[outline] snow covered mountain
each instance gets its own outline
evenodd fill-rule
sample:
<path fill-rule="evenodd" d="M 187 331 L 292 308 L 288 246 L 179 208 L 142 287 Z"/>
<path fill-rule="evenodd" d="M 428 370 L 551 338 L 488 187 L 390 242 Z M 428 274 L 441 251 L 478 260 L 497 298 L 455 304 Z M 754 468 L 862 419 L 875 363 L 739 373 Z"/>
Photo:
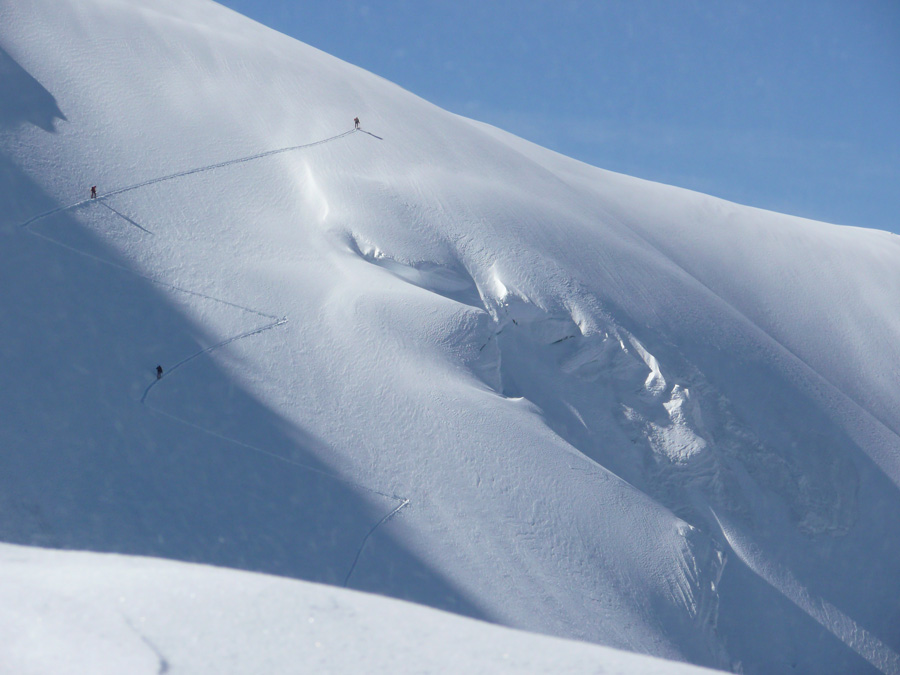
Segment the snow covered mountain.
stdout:
<path fill-rule="evenodd" d="M 900 238 L 885 232 L 841 227 L 770 213 L 593 168 L 440 109 L 378 78 L 204 0 L 0 0 L 0 352 L 6 375 L 0 394 L 0 540 L 14 544 L 167 557 L 374 591 L 509 626 L 745 673 L 900 673 L 900 310 Z"/>

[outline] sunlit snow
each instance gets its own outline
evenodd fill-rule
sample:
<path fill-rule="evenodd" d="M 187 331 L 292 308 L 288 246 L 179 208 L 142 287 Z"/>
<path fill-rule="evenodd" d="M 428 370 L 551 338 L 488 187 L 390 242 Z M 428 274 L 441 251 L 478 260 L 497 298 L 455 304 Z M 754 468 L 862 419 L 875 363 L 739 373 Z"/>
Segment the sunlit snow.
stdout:
<path fill-rule="evenodd" d="M 403 599 L 514 628 L 742 673 L 900 673 L 900 238 L 887 232 L 835 226 L 771 213 L 593 168 L 433 106 L 390 83 L 203 0 L 4 0 L 0 5 L 0 348 L 5 378 L 0 393 L 0 539 L 10 544 L 158 557 L 319 582 Z M 280 631 L 300 639 L 311 602 L 366 608 L 366 621 L 350 622 L 357 636 L 400 607 L 386 600 L 204 566 L 3 546 L 3 625 L 16 627 L 16 663 L 51 664 L 85 640 L 107 640 L 110 657 L 94 651 L 84 669 L 146 660 L 145 672 L 212 654 L 228 670 L 222 641 Z M 402 621 L 474 632 L 500 630 L 407 606 Z M 177 600 L 196 584 L 202 622 L 213 622 L 192 653 L 193 621 Z M 228 589 L 266 586 L 280 605 L 270 616 Z M 149 619 L 114 609 L 115 594 L 128 590 Z M 253 668 L 267 663 L 249 638 L 233 650 Z M 437 628 L 423 647 L 456 652 Z M 596 657 L 567 643 L 545 643 L 576 659 Z M 632 656 L 604 651 L 611 673 Z M 309 662 L 338 672 L 353 661 Z M 220 597 L 231 617 L 213 619 Z M 89 619 L 63 606 L 71 596 Z M 272 658 L 305 658 L 285 648 Z"/>

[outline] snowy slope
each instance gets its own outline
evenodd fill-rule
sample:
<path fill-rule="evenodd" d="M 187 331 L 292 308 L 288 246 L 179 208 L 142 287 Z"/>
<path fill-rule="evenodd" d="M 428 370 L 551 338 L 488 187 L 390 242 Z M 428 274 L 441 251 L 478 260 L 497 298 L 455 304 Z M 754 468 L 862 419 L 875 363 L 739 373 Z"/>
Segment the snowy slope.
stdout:
<path fill-rule="evenodd" d="M 743 672 L 900 672 L 900 394 L 894 384 L 900 365 L 900 243 L 895 235 L 794 219 L 595 169 L 438 109 L 385 81 L 202 0 L 180 2 L 4 0 L 0 3 L 0 276 L 0 348 L 8 383 L 0 392 L 0 539 L 15 543 L 158 556 L 259 571 L 373 591 L 520 628 Z"/>
<path fill-rule="evenodd" d="M 122 556 L 63 552 L 3 545 L 0 549 L 6 583 L 0 587 L 0 648 L 6 673 L 129 673 L 135 675 L 165 672 L 206 673 L 487 673 L 696 674 L 716 672 L 603 647 L 515 631 L 398 601 L 344 589 L 225 569 Z"/>

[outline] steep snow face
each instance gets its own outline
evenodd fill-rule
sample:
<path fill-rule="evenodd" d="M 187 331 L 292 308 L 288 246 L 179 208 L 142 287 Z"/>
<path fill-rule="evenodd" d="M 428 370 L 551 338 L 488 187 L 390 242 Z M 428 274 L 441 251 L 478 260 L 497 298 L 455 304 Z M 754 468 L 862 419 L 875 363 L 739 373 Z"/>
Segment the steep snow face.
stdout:
<path fill-rule="evenodd" d="M 900 244 L 893 234 L 806 222 L 594 169 L 439 109 L 378 78 L 204 1 L 158 1 L 0 2 L 0 136 L 2 357 L 4 365 L 0 537 L 6 541 L 199 561 L 366 589 L 518 627 L 743 672 L 900 672 L 897 598 L 900 594 L 900 393 L 893 385 L 900 361 Z"/>

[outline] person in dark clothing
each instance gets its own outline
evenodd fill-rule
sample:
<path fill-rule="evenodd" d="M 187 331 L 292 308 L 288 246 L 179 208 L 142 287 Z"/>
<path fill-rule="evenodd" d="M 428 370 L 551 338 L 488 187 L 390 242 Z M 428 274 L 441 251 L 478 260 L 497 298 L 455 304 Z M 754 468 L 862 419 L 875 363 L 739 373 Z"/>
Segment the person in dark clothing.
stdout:
<path fill-rule="evenodd" d="M 354 119 L 355 129 L 359 129 L 360 127 L 360 121 L 358 117 L 355 117 Z"/>
<path fill-rule="evenodd" d="M 97 197 L 97 186 L 92 186 L 90 192 L 90 197 L 93 199 Z"/>
<path fill-rule="evenodd" d="M 161 365 L 157 365 L 156 370 L 157 380 L 161 379 L 163 373 L 163 369 Z"/>

